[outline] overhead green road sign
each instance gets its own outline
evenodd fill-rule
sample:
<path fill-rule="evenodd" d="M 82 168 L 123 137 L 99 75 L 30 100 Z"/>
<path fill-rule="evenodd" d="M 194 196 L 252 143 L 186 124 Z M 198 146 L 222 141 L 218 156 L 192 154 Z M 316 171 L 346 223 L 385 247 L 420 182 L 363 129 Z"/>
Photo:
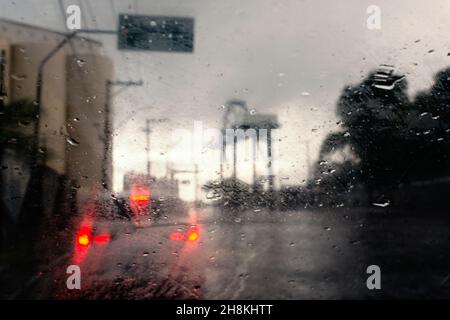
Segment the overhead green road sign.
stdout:
<path fill-rule="evenodd" d="M 164 51 L 175 52 L 193 52 L 194 46 L 194 19 L 187 17 L 148 16 L 142 15 L 135 15 L 121 14 L 119 17 L 119 28 L 118 45 L 119 49 L 138 50 Z"/>

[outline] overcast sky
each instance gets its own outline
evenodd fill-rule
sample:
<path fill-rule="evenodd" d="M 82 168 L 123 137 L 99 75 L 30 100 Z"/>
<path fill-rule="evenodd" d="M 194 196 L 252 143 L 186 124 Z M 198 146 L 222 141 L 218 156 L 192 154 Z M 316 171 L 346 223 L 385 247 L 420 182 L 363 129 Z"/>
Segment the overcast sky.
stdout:
<path fill-rule="evenodd" d="M 123 0 L 65 0 L 63 5 L 78 4 L 82 8 L 83 28 L 117 29 L 117 13 L 189 16 L 195 18 L 195 50 L 193 54 L 118 51 L 115 37 L 110 35 L 95 37 L 104 43 L 104 54 L 114 59 L 116 80 L 144 80 L 143 88 L 131 88 L 115 97 L 115 187 L 120 187 L 122 174 L 130 169 L 145 170 L 144 133 L 139 130 L 144 126 L 145 118 L 170 118 L 171 122 L 153 127 L 152 145 L 155 174 L 163 175 L 172 130 L 178 128 L 193 128 L 194 121 L 203 121 L 205 127 L 219 127 L 223 111 L 221 105 L 231 98 L 242 98 L 258 113 L 275 112 L 281 121 L 280 138 L 279 177 L 283 177 L 283 183 L 300 183 L 306 176 L 306 158 L 304 141 L 310 141 L 312 160 L 316 157 L 322 140 L 330 131 L 336 129 L 335 103 L 345 85 L 356 83 L 370 71 L 383 63 L 392 64 L 408 76 L 410 95 L 430 87 L 434 73 L 450 64 L 450 18 L 450 0 L 392 0 L 382 1 L 348 0 L 344 1 L 304 0 L 160 0 L 127 1 Z M 65 23 L 57 0 L 0 0 L 0 16 L 6 18 L 63 31 Z M 381 8 L 381 30 L 368 30 L 366 8 L 373 3 Z M 201 163 L 202 179 L 214 178 L 215 165 Z M 190 167 L 180 156 L 177 166 L 182 170 Z M 138 116 L 131 118 L 134 110 Z"/>

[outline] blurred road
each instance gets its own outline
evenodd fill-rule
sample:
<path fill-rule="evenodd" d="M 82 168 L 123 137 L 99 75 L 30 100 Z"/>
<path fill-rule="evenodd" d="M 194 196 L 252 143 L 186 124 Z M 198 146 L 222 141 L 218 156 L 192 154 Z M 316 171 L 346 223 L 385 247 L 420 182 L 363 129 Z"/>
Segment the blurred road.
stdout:
<path fill-rule="evenodd" d="M 317 214 L 306 211 L 290 212 L 250 211 L 231 217 L 222 215 L 217 209 L 191 209 L 187 218 L 176 221 L 160 221 L 154 224 L 147 224 L 132 233 L 121 234 L 104 248 L 93 248 L 81 265 L 82 275 L 82 289 L 74 291 L 63 290 L 60 297 L 87 298 L 121 298 L 134 299 L 157 298 L 249 299 L 285 299 L 342 298 L 360 297 L 365 286 L 364 251 L 358 240 L 362 227 L 361 222 L 353 220 L 342 214 Z M 200 237 L 194 240 L 179 239 L 176 235 L 185 234 L 191 225 L 195 225 Z"/>
<path fill-rule="evenodd" d="M 81 257 L 75 250 L 67 256 L 41 263 L 43 267 L 28 280 L 19 267 L 1 270 L 2 279 L 9 279 L 11 286 L 2 288 L 2 294 L 8 298 L 107 299 L 355 299 L 374 298 L 448 298 L 450 294 L 449 218 L 443 216 L 427 217 L 391 211 L 387 209 L 327 209 L 311 211 L 249 211 L 238 214 L 222 213 L 216 208 L 190 209 L 186 216 L 167 215 L 154 222 L 147 222 L 140 228 L 130 231 L 124 229 L 112 238 L 109 243 L 92 244 Z M 369 291 L 366 286 L 366 267 L 372 264 L 380 265 L 382 290 Z M 68 290 L 66 286 L 66 266 L 75 263 L 81 267 L 81 290 Z"/>

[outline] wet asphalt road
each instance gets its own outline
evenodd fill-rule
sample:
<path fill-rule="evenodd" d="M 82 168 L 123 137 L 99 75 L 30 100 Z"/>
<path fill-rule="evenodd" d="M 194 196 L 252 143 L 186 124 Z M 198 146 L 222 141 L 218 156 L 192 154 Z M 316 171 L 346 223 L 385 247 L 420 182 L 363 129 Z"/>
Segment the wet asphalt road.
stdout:
<path fill-rule="evenodd" d="M 176 221 L 162 221 L 145 224 L 134 232 L 120 234 L 106 246 L 94 246 L 80 265 L 82 273 L 82 288 L 73 292 L 63 288 L 58 294 L 59 298 L 118 299 L 178 298 L 211 299 L 301 299 L 356 298 L 364 296 L 365 287 L 364 248 L 359 239 L 364 226 L 360 220 L 351 219 L 343 213 L 314 213 L 306 211 L 289 212 L 265 211 L 251 211 L 227 218 L 216 209 L 191 209 L 188 216 Z M 191 225 L 195 225 L 200 237 L 194 241 L 174 239 L 173 234 L 185 234 Z"/>
<path fill-rule="evenodd" d="M 146 223 L 134 230 L 120 229 L 107 244 L 93 244 L 77 262 L 75 252 L 47 261 L 29 278 L 17 267 L 4 268 L 0 274 L 9 285 L 2 288 L 2 295 L 7 298 L 106 299 L 350 299 L 383 298 L 450 298 L 450 220 L 446 215 L 436 216 L 411 215 L 387 209 L 334 209 L 290 211 L 249 211 L 234 215 L 226 214 L 215 208 L 189 209 L 189 214 Z M 81 290 L 68 290 L 66 286 L 66 266 L 76 263 L 81 267 Z M 366 286 L 366 268 L 372 264 L 380 265 L 382 290 L 368 290 Z M 185 239 L 193 225 L 196 236 L 190 240 Z"/>

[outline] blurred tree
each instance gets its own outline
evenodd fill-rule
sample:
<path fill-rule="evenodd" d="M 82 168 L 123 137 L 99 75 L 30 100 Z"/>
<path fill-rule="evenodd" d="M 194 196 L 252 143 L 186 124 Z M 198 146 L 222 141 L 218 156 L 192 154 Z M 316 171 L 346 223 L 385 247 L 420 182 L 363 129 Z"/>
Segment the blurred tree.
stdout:
<path fill-rule="evenodd" d="M 407 162 L 407 150 L 403 142 L 407 132 L 406 123 L 410 106 L 407 94 L 407 83 L 403 76 L 396 75 L 391 68 L 384 67 L 379 70 L 371 73 L 359 85 L 346 87 L 337 103 L 337 112 L 342 121 L 343 132 L 329 134 L 322 147 L 321 158 L 323 160 L 339 149 L 349 146 L 359 162 L 357 166 L 359 180 L 366 185 L 370 194 L 377 190 L 388 189 L 400 181 L 402 174 L 402 170 Z M 341 169 L 341 174 L 346 174 Z"/>
<path fill-rule="evenodd" d="M 449 139 L 450 133 L 450 67 L 437 73 L 435 77 L 435 82 L 428 92 L 422 92 L 417 95 L 414 102 L 414 107 L 410 115 L 409 122 L 409 146 L 414 149 L 414 160 L 411 166 L 411 172 L 415 179 L 428 179 L 437 178 L 450 175 L 450 143 Z"/>
<path fill-rule="evenodd" d="M 378 71 L 370 73 L 359 85 L 346 87 L 337 103 L 337 112 L 342 122 L 343 132 L 333 132 L 323 142 L 320 157 L 322 161 L 330 157 L 338 151 L 349 147 L 356 157 L 353 171 L 357 170 L 358 182 L 366 186 L 370 196 L 377 192 L 387 194 L 400 185 L 413 181 L 443 177 L 450 175 L 450 144 L 449 140 L 450 128 L 450 68 L 439 72 L 435 78 L 435 82 L 429 91 L 418 94 L 414 101 L 410 102 L 407 95 L 407 83 L 403 76 L 395 74 L 391 66 L 382 66 Z M 346 175 L 347 170 L 339 170 L 341 175 Z M 316 174 L 320 171 L 318 167 Z"/>

